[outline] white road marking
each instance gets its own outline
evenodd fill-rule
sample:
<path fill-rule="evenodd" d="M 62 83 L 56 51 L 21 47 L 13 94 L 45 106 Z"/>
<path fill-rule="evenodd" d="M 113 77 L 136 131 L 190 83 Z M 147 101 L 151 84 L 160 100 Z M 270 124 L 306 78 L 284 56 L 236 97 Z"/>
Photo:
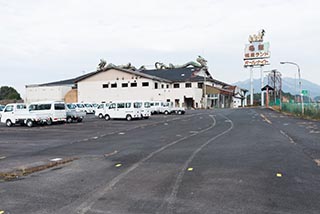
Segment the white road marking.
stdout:
<path fill-rule="evenodd" d="M 289 142 L 293 144 L 297 144 L 296 143 L 289 135 L 284 132 L 285 131 L 280 130 L 280 133 L 286 137 L 287 139 L 288 137 Z"/>
<path fill-rule="evenodd" d="M 146 161 L 148 160 L 157 154 L 174 145 L 182 141 L 207 131 L 211 129 L 216 125 L 216 121 L 214 117 L 210 117 L 213 119 L 213 123 L 208 127 L 202 130 L 197 133 L 194 133 L 176 140 L 164 146 L 149 154 L 148 156 L 137 162 L 120 174 L 107 183 L 103 189 L 103 187 L 85 196 L 88 198 L 84 201 L 81 200 L 79 206 L 79 201 L 76 201 L 73 203 L 60 209 L 57 213 L 65 214 L 66 213 L 73 213 L 76 211 L 77 214 L 83 214 L 87 213 L 96 202 L 97 201 L 107 192 L 111 190 L 118 183 L 124 178 L 131 172 L 137 168 Z M 192 116 L 196 116 L 198 115 L 194 115 Z"/>

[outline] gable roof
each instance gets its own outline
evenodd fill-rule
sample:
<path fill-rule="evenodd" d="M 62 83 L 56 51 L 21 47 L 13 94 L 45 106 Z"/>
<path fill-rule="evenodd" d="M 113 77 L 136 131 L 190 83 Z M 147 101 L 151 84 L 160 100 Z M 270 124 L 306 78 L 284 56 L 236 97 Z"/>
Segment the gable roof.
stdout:
<path fill-rule="evenodd" d="M 204 77 L 195 75 L 197 71 L 198 73 L 201 69 L 202 68 L 187 67 L 183 68 L 165 69 L 142 70 L 140 72 L 148 74 L 153 76 L 157 76 L 166 79 L 170 80 L 174 82 L 186 82 L 188 81 L 193 82 L 204 81 Z M 207 72 L 208 78 L 207 76 L 206 81 L 210 81 L 217 84 L 222 85 L 223 87 L 227 86 L 231 86 L 231 85 L 221 81 L 212 78 L 210 74 L 210 73 Z"/>
<path fill-rule="evenodd" d="M 142 70 L 139 72 L 144 73 L 150 75 L 155 76 L 173 81 L 174 82 L 193 81 L 199 81 L 204 79 L 204 77 L 194 75 L 196 74 L 194 73 L 200 71 L 200 69 L 198 68 L 190 68 L 186 67 L 188 68 L 184 68 L 164 69 L 158 69 L 146 70 Z"/>
<path fill-rule="evenodd" d="M 29 87 L 37 87 L 54 86 L 70 85 L 74 85 L 78 79 L 83 78 L 87 76 L 91 75 L 92 72 L 90 73 L 79 76 L 78 77 L 69 79 L 63 80 L 47 83 L 42 84 L 38 84 L 26 85 L 27 89 Z"/>
<path fill-rule="evenodd" d="M 113 69 L 124 72 L 135 75 L 147 78 L 149 79 L 156 80 L 164 82 L 171 82 L 171 80 L 163 78 L 156 76 L 151 75 L 138 71 L 123 69 L 116 67 L 109 67 L 111 68 L 106 68 L 106 69 L 93 72 L 92 72 L 87 75 L 85 75 L 76 79 L 75 82 L 76 83 L 77 83 L 87 78 L 97 74 L 103 72 Z"/>

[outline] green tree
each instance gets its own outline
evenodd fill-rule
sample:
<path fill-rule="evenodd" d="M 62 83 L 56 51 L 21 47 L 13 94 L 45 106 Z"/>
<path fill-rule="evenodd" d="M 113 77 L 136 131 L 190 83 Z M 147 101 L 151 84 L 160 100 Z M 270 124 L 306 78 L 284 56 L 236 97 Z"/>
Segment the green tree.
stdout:
<path fill-rule="evenodd" d="M 13 100 L 20 100 L 21 98 L 20 94 L 12 87 L 7 86 L 3 86 L 1 87 L 0 88 L 0 100 L 6 100 L 4 99 Z"/>

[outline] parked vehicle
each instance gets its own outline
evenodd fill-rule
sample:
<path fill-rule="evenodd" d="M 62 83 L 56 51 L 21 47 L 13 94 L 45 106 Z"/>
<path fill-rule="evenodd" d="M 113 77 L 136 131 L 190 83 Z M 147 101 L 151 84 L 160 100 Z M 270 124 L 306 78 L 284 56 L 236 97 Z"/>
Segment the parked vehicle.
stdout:
<path fill-rule="evenodd" d="M 141 102 L 133 101 L 119 101 L 111 103 L 110 103 L 105 115 L 105 119 L 107 120 L 114 119 L 125 119 L 129 121 L 133 119 L 141 119 L 141 110 L 142 104 Z"/>
<path fill-rule="evenodd" d="M 37 124 L 42 124 L 46 123 L 49 119 L 49 115 L 45 114 L 40 114 L 32 113 L 28 111 L 26 105 L 21 103 L 12 103 L 14 104 L 10 104 L 6 105 L 2 113 L 1 122 L 1 123 L 5 123 L 8 127 L 12 126 L 16 124 L 26 125 L 29 127 L 35 126 L 33 125 Z"/>
<path fill-rule="evenodd" d="M 171 112 L 170 103 L 168 102 L 161 102 L 160 105 L 160 113 L 164 114 L 168 115 L 166 114 L 171 114 Z"/>
<path fill-rule="evenodd" d="M 180 114 L 185 114 L 186 111 L 184 107 L 171 107 L 171 113 L 177 114 L 182 115 Z"/>
<path fill-rule="evenodd" d="M 76 107 L 76 111 L 81 112 L 79 111 L 85 112 L 85 108 L 84 104 L 80 103 L 73 103 Z"/>
<path fill-rule="evenodd" d="M 147 119 L 151 116 L 151 106 L 149 101 L 142 101 L 141 113 L 141 117 Z"/>
<path fill-rule="evenodd" d="M 185 108 L 183 107 L 173 107 L 171 103 L 169 102 L 161 102 L 160 113 L 167 114 L 173 114 L 171 113 L 180 114 L 185 114 Z"/>
<path fill-rule="evenodd" d="M 109 106 L 109 103 L 100 103 L 102 104 L 98 105 L 97 109 L 95 111 L 95 116 L 99 117 L 101 119 L 105 117 L 107 110 Z"/>
<path fill-rule="evenodd" d="M 1 115 L 5 107 L 4 105 L 0 105 L 0 118 L 1 120 Z"/>
<path fill-rule="evenodd" d="M 66 122 L 66 116 L 67 118 L 66 111 L 65 102 L 55 101 L 45 101 L 43 102 L 39 102 L 31 103 L 29 106 L 29 111 L 32 113 L 41 113 L 48 114 L 50 119 L 47 122 L 48 125 L 51 125 L 54 121 L 54 123 L 59 122 Z"/>
<path fill-rule="evenodd" d="M 150 101 L 151 114 L 158 114 L 160 113 L 161 101 Z"/>
<path fill-rule="evenodd" d="M 66 120 L 68 123 L 75 122 L 82 122 L 82 121 L 84 118 L 86 114 L 85 112 L 81 111 L 76 111 L 76 105 L 71 103 L 67 103 L 69 104 L 66 104 Z"/>
<path fill-rule="evenodd" d="M 94 114 L 95 113 L 94 106 L 93 108 L 92 104 L 88 103 L 83 103 L 84 107 L 84 111 L 88 114 Z"/>

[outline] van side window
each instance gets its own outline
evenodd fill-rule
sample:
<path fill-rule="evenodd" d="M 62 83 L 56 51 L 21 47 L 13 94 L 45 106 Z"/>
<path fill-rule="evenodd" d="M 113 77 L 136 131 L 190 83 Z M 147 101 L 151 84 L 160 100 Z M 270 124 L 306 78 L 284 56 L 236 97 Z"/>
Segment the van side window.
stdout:
<path fill-rule="evenodd" d="M 131 108 L 131 103 L 126 103 L 125 109 L 126 108 Z"/>
<path fill-rule="evenodd" d="M 134 104 L 134 108 L 141 108 L 142 107 L 142 103 L 140 102 L 135 102 Z"/>
<path fill-rule="evenodd" d="M 115 109 L 116 108 L 116 104 L 115 103 L 111 103 L 113 104 L 110 104 L 109 109 Z"/>
<path fill-rule="evenodd" d="M 4 111 L 5 112 L 12 112 L 13 111 L 13 107 L 14 106 L 10 105 L 6 107 Z"/>
<path fill-rule="evenodd" d="M 65 104 L 60 103 L 56 103 L 55 105 L 54 103 L 54 109 L 57 110 L 65 110 Z"/>
<path fill-rule="evenodd" d="M 117 106 L 117 108 L 125 108 L 125 103 L 118 103 Z"/>
<path fill-rule="evenodd" d="M 26 105 L 17 105 L 17 109 L 26 109 Z"/>
<path fill-rule="evenodd" d="M 40 104 L 35 107 L 37 108 L 33 110 L 50 110 L 51 108 L 51 104 Z"/>

